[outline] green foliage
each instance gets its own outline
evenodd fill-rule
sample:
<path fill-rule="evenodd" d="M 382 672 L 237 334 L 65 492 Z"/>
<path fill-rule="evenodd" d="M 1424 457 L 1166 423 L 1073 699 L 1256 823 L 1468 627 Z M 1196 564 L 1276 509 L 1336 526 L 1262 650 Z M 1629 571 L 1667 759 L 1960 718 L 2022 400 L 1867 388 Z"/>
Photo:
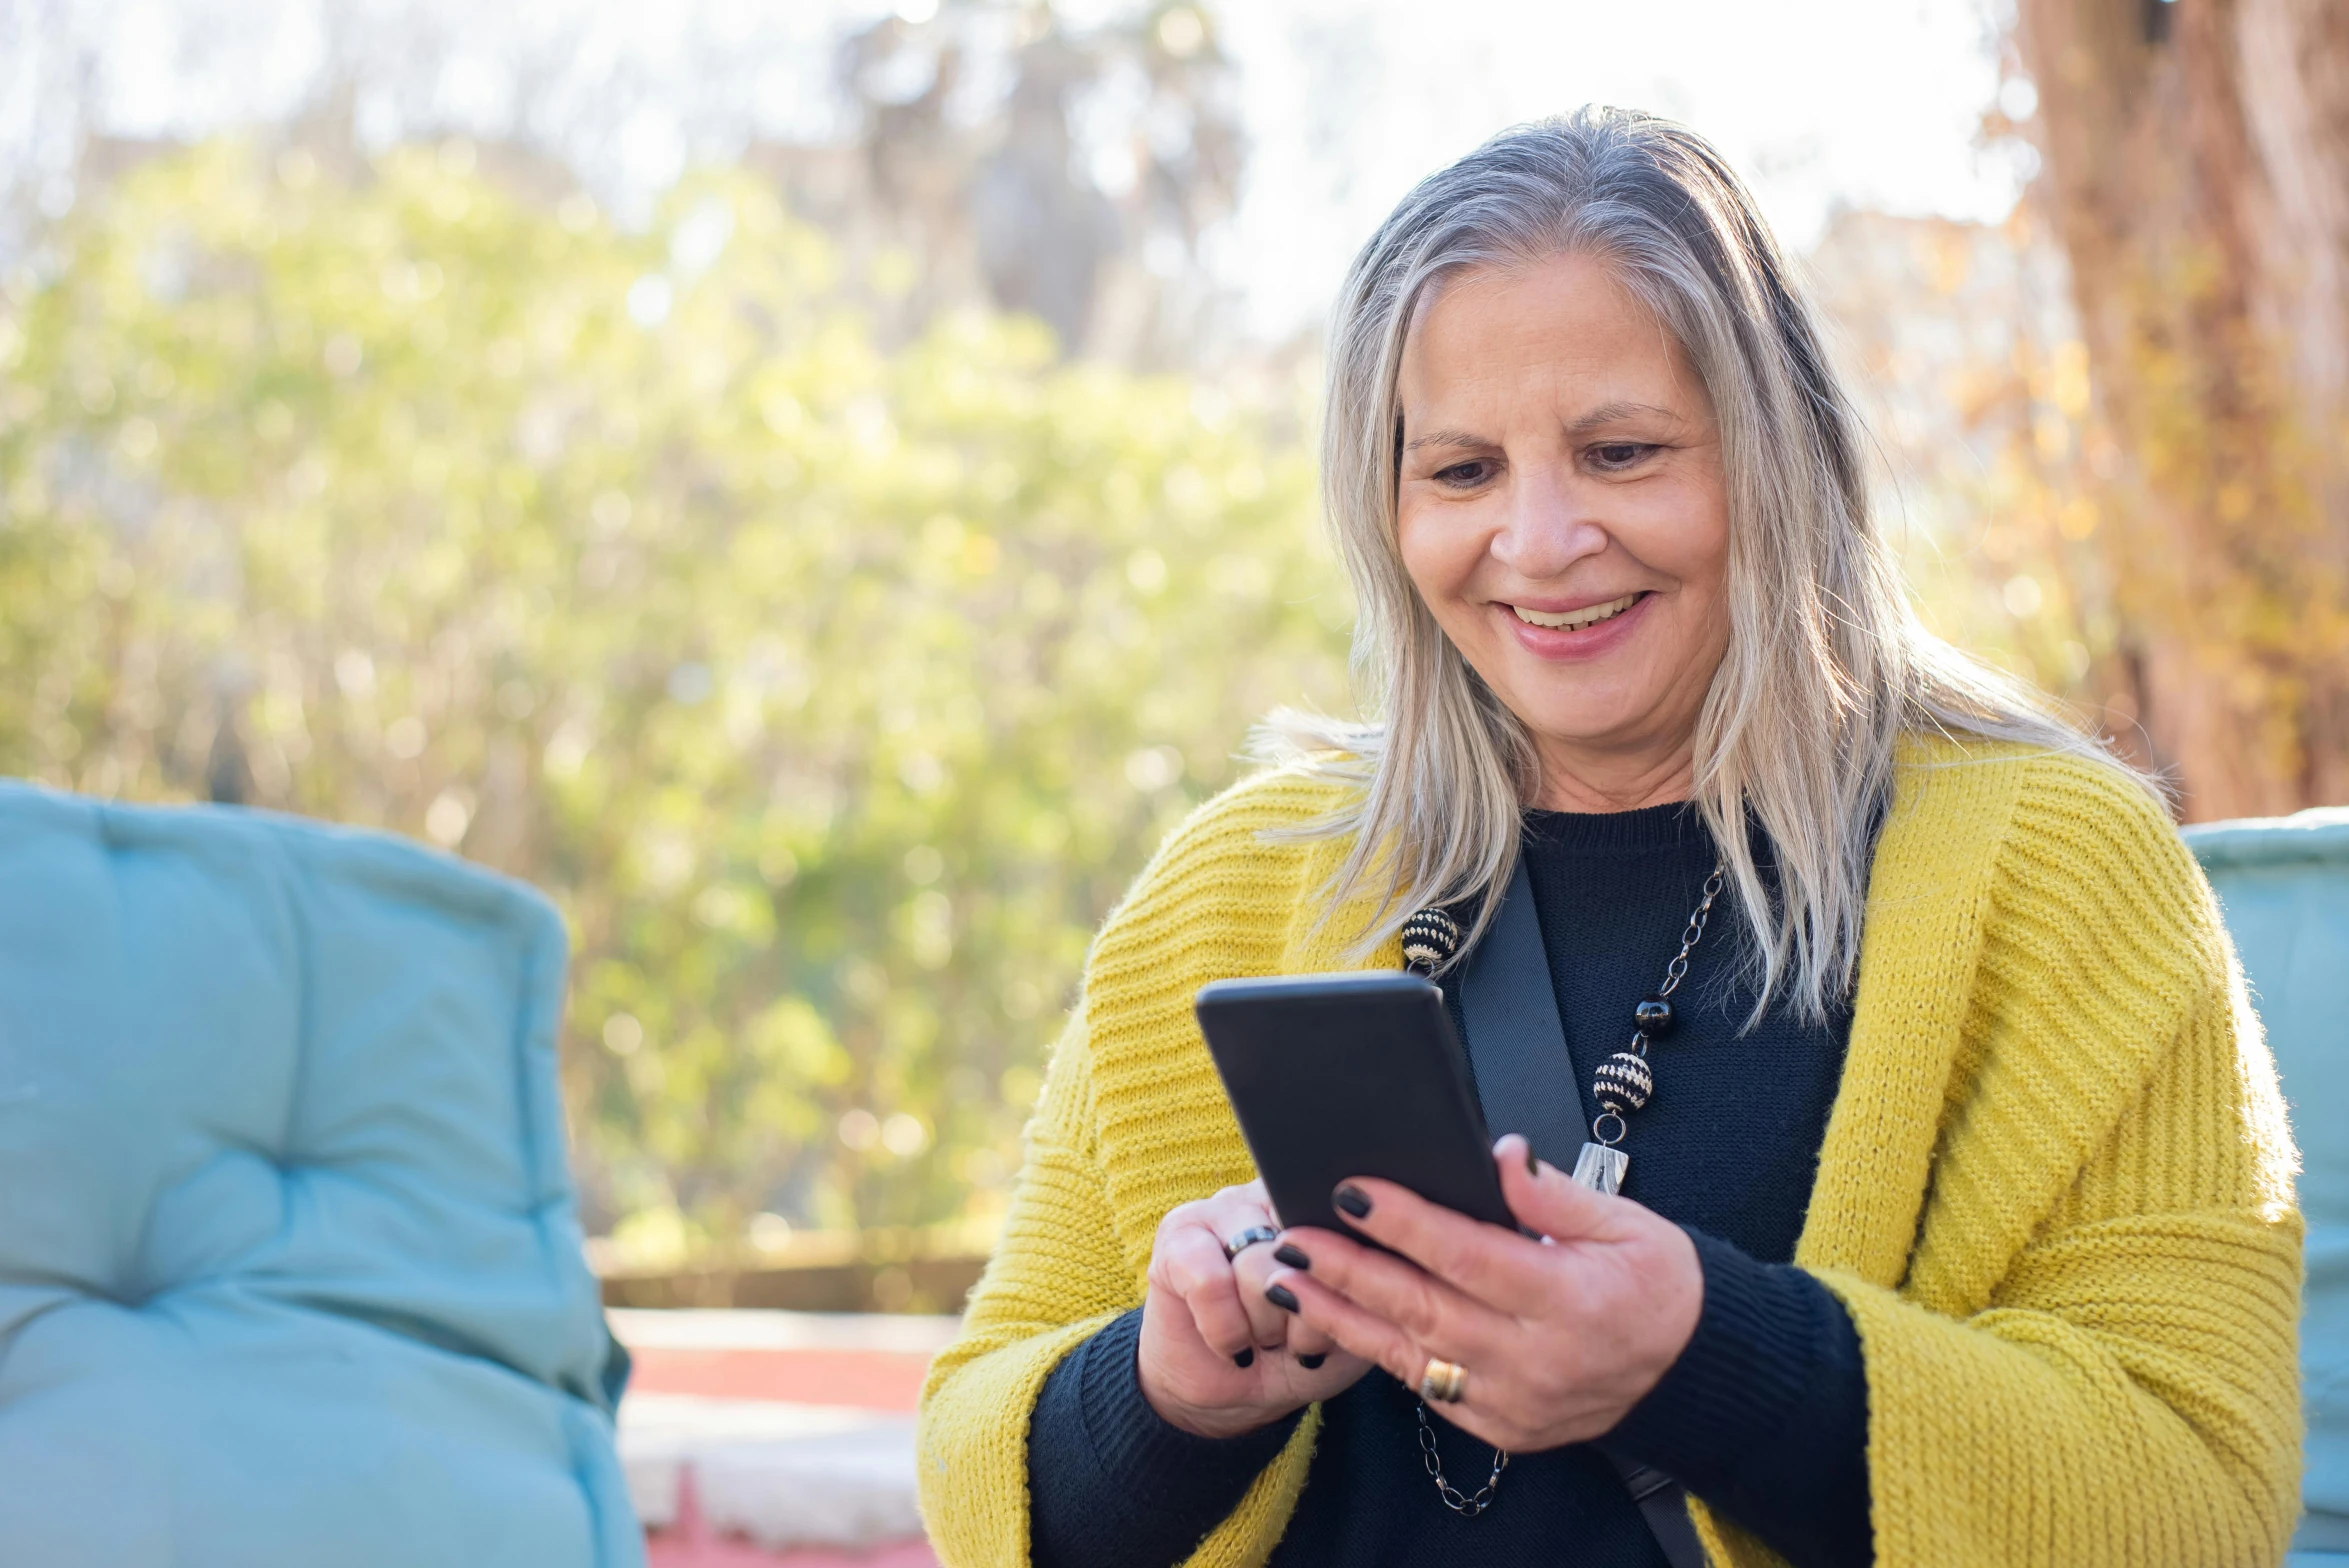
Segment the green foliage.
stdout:
<path fill-rule="evenodd" d="M 146 167 L 66 225 L 0 308 L 0 767 L 102 795 L 157 799 L 221 796 L 416 833 L 535 882 L 560 901 L 577 947 L 566 1064 L 579 1162 L 595 1219 L 730 1246 L 758 1210 L 824 1226 L 919 1224 L 986 1213 L 1017 1157 L 1017 1133 L 1090 932 L 1152 845 L 1189 804 L 1229 780 L 1246 725 L 1278 701 L 1342 702 L 1343 584 L 1316 539 L 1294 389 L 1238 410 L 1186 382 L 1056 361 L 1039 326 L 960 316 L 888 346 L 846 302 L 831 249 L 747 177 L 690 180 L 647 234 L 616 233 L 579 197 L 549 212 L 475 175 L 468 147 L 400 150 L 348 181 L 222 143 Z"/>

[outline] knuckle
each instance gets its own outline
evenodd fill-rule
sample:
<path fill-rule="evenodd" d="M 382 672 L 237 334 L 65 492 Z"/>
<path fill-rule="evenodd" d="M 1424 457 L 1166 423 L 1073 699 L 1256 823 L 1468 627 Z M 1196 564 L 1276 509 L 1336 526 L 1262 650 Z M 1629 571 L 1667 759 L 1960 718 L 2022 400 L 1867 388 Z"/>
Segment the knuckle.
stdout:
<path fill-rule="evenodd" d="M 1187 1225 L 1166 1233 L 1160 1238 L 1159 1249 L 1171 1256 L 1180 1256 L 1195 1253 L 1209 1238 L 1209 1233 L 1201 1227 L 1194 1225 Z"/>
<path fill-rule="evenodd" d="M 1429 1337 L 1441 1324 L 1445 1316 L 1444 1303 L 1427 1276 L 1416 1273 L 1406 1285 L 1398 1302 L 1397 1321 L 1400 1326 L 1422 1339 Z"/>
<path fill-rule="evenodd" d="M 1166 1261 L 1168 1286 L 1185 1295 L 1194 1294 L 1209 1286 L 1220 1282 L 1221 1268 L 1210 1266 L 1194 1247 L 1169 1252 Z"/>
<path fill-rule="evenodd" d="M 1194 1266 L 1188 1272 L 1183 1291 L 1191 1299 L 1227 1302 L 1231 1299 L 1232 1282 L 1228 1271 L 1209 1266 Z"/>
<path fill-rule="evenodd" d="M 1226 1328 L 1238 1314 L 1234 1305 L 1226 1295 L 1194 1289 L 1180 1293 L 1180 1298 L 1195 1323 L 1205 1332 L 1211 1327 Z"/>

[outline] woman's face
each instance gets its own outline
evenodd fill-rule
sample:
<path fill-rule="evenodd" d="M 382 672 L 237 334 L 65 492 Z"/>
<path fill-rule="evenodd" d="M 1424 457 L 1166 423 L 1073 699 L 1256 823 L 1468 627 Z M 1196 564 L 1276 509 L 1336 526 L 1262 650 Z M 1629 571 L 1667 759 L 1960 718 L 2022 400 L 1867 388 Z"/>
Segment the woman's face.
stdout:
<path fill-rule="evenodd" d="M 1668 330 L 1597 260 L 1561 255 L 1524 268 L 1471 273 L 1453 280 L 1422 313 L 1407 342 L 1399 380 L 1404 445 L 1399 474 L 1399 543 L 1405 567 L 1432 614 L 1467 660 L 1534 735 L 1543 760 L 1543 804 L 1636 804 L 1684 797 L 1695 723 L 1728 641 L 1728 514 L 1717 421 L 1710 398 Z"/>

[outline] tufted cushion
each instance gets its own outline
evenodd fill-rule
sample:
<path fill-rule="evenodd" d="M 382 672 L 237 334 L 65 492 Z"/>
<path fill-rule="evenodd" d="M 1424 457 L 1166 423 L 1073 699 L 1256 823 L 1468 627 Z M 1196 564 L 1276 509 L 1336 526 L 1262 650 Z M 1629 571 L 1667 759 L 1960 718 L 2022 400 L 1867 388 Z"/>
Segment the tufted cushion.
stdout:
<path fill-rule="evenodd" d="M 2307 1224 L 2302 1363 L 2307 1435 L 2303 1520 L 2291 1562 L 2297 1568 L 2349 1563 L 2349 810 L 2329 809 L 2278 819 L 2233 822 L 2189 829 L 2186 836 L 2217 891 L 2275 1058 L 2304 1161 L 2299 1193 Z"/>
<path fill-rule="evenodd" d="M 244 811 L 124 808 L 0 784 L 0 1561 L 54 1568 L 411 1568 L 445 1563 L 610 1568 L 643 1560 L 612 1449 L 606 1332 L 579 1244 L 554 1075 L 565 939 L 554 913 L 525 889 L 398 841 Z"/>

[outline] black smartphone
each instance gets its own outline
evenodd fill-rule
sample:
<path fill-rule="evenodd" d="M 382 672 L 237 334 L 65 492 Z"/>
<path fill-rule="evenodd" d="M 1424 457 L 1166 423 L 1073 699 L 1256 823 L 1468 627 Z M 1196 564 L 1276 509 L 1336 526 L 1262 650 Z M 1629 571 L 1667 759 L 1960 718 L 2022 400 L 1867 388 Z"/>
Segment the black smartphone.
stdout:
<path fill-rule="evenodd" d="M 1517 1229 L 1502 1193 L 1466 1059 L 1436 986 L 1408 972 L 1377 971 L 1326 975 L 1225 980 L 1203 986 L 1195 999 L 1195 1012 L 1252 1157 L 1283 1226 L 1315 1225 L 1346 1232 L 1331 1202 L 1334 1186 L 1352 1176 L 1384 1178 L 1475 1219 Z"/>

